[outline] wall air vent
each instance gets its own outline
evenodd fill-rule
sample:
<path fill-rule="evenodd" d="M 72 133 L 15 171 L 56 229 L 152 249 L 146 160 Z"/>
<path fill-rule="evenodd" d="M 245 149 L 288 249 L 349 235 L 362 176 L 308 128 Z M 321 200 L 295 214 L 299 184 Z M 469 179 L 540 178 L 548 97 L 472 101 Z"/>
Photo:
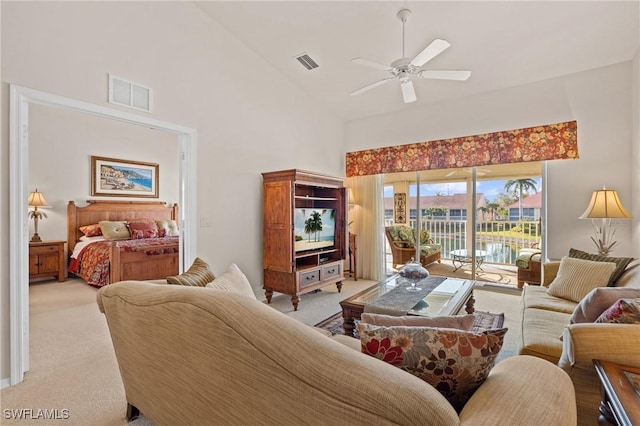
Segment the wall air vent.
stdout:
<path fill-rule="evenodd" d="M 141 85 L 109 74 L 109 102 L 112 103 L 148 112 L 152 112 L 152 106 L 153 94 L 152 89 Z"/>
<path fill-rule="evenodd" d="M 318 64 L 305 52 L 303 52 L 295 57 L 295 59 L 301 63 L 307 70 L 311 70 L 317 68 L 318 68 Z"/>

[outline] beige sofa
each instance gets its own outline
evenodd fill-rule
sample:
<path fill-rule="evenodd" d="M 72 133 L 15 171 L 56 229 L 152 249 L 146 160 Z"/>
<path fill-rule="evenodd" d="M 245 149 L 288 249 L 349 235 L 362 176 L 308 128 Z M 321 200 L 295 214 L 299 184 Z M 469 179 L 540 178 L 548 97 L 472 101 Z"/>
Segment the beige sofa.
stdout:
<path fill-rule="evenodd" d="M 572 383 L 566 374 L 556 366 L 534 357 L 516 356 L 499 362 L 459 415 L 439 392 L 422 380 L 384 362 L 360 353 L 358 340 L 345 336 L 330 337 L 252 298 L 232 292 L 199 287 L 163 285 L 140 282 L 121 282 L 101 288 L 97 297 L 99 308 L 106 316 L 125 389 L 129 417 L 140 411 L 157 425 L 195 424 L 236 425 L 329 425 L 334 424 L 365 425 L 494 425 L 498 424 L 539 425 L 573 425 L 576 421 L 575 399 Z"/>
<path fill-rule="evenodd" d="M 597 425 L 598 409 L 601 398 L 599 381 L 594 369 L 592 359 L 600 359 L 632 366 L 640 366 L 640 325 L 582 323 L 570 324 L 570 318 L 578 303 L 552 296 L 547 294 L 548 285 L 552 282 L 558 270 L 560 262 L 550 262 L 543 265 L 543 286 L 527 286 L 523 289 L 522 300 L 522 324 L 519 354 L 535 356 L 557 364 L 569 374 L 575 386 L 579 425 Z M 640 259 L 629 264 L 624 273 L 616 283 L 618 287 L 640 288 Z"/>

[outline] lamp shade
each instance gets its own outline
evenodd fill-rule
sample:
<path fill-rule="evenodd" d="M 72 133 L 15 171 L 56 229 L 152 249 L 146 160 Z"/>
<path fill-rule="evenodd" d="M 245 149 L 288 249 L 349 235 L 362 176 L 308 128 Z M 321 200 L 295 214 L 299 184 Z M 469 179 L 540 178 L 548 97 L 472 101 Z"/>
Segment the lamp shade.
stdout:
<path fill-rule="evenodd" d="M 633 217 L 623 207 L 616 190 L 601 189 L 593 192 L 590 202 L 585 212 L 579 217 L 580 219 L 595 218 L 629 218 Z"/>
<path fill-rule="evenodd" d="M 38 192 L 37 188 L 35 191 L 30 193 L 28 199 L 28 206 L 31 207 L 50 207 L 47 202 L 42 193 Z"/>

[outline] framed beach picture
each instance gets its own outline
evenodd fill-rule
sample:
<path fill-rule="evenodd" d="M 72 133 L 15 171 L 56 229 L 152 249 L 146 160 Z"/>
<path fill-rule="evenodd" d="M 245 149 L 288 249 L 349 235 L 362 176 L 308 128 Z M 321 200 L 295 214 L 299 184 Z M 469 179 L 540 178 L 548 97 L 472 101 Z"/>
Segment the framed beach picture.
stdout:
<path fill-rule="evenodd" d="M 91 196 L 98 196 L 143 197 L 154 198 L 158 198 L 159 164 L 101 157 L 91 156 Z"/>

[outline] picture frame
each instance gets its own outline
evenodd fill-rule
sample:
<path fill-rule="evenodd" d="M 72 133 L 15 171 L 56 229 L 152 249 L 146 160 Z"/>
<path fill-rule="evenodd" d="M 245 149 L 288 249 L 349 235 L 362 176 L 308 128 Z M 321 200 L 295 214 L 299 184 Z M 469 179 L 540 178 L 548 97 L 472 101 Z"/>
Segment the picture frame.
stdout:
<path fill-rule="evenodd" d="M 159 198 L 159 165 L 155 163 L 118 159 L 95 156 L 91 156 L 91 196 L 98 196 L 123 197 Z"/>

